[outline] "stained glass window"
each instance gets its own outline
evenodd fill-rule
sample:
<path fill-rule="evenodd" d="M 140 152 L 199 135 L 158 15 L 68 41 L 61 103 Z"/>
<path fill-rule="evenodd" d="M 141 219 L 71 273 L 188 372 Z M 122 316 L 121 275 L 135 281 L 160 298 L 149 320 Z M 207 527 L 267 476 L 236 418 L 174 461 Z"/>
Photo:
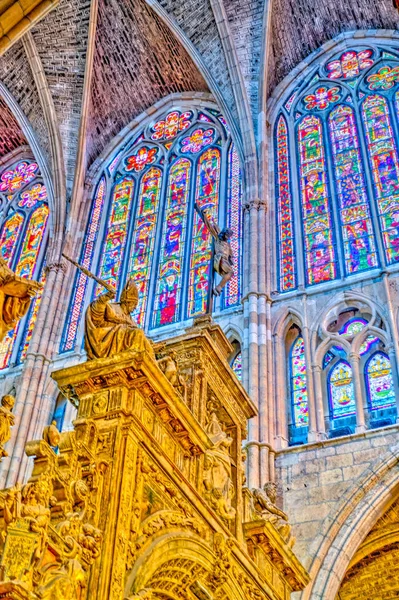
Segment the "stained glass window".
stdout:
<path fill-rule="evenodd" d="M 382 409 L 388 408 L 395 405 L 395 394 L 391 367 L 389 358 L 385 353 L 377 352 L 371 356 L 366 365 L 365 371 L 369 404 L 371 410 Z"/>
<path fill-rule="evenodd" d="M 326 66 L 326 70 L 330 79 L 352 79 L 360 74 L 361 71 L 366 69 L 373 65 L 373 51 L 370 49 L 364 49 L 359 52 L 352 50 L 344 52 L 339 58 L 329 62 Z"/>
<path fill-rule="evenodd" d="M 180 298 L 186 231 L 188 200 L 192 165 L 190 160 L 181 157 L 171 167 L 169 177 L 165 218 L 162 235 L 161 256 L 156 292 L 153 326 L 157 326 L 174 323 L 179 319 Z"/>
<path fill-rule="evenodd" d="M 288 133 L 286 121 L 282 115 L 278 121 L 277 130 L 277 222 L 279 244 L 279 287 L 281 292 L 290 291 L 296 287 L 296 276 L 294 242 L 294 226 L 290 176 L 289 153 Z"/>
<path fill-rule="evenodd" d="M 125 138 L 113 157 L 107 158 L 106 166 L 99 176 L 79 261 L 103 279 L 119 286 L 118 295 L 128 278 L 134 277 L 139 289 L 139 305 L 132 316 L 141 327 L 148 331 L 202 315 L 207 312 L 212 253 L 212 240 L 194 208 L 195 201 L 221 229 L 228 227 L 235 233 L 231 241 L 235 263 L 235 274 L 214 304 L 215 312 L 238 306 L 241 300 L 242 214 L 242 178 L 238 155 L 225 120 L 218 110 L 201 107 L 200 111 L 193 107 L 188 110 L 174 109 Z M 84 307 L 93 295 L 101 293 L 101 285 L 93 287 L 83 275 L 77 274 L 79 285 L 75 285 L 71 298 L 60 351 L 65 352 L 80 346 L 82 328 L 80 324 Z"/>
<path fill-rule="evenodd" d="M 352 374 L 352 369 L 349 363 L 344 360 L 340 360 L 331 370 L 329 374 L 328 381 L 330 404 L 332 418 L 336 418 L 345 417 L 356 413 L 356 407 Z"/>
<path fill-rule="evenodd" d="M 143 327 L 148 297 L 148 290 L 151 266 L 153 261 L 155 238 L 159 208 L 159 202 L 162 179 L 162 171 L 158 168 L 152 167 L 144 175 L 141 182 L 141 187 L 139 197 L 139 204 L 134 229 L 129 270 L 129 276 L 134 278 L 139 290 L 139 303 L 134 315 L 138 324 Z"/>
<path fill-rule="evenodd" d="M 376 252 L 373 228 L 370 216 L 369 203 L 365 186 L 356 125 L 353 108 L 346 106 L 339 106 L 330 113 L 329 123 L 337 186 L 337 193 L 339 200 L 346 272 L 348 274 L 366 270 L 377 266 L 378 262 Z"/>
<path fill-rule="evenodd" d="M 99 231 L 106 190 L 106 181 L 104 176 L 100 181 L 92 204 L 85 238 L 80 258 L 80 263 L 90 271 L 92 267 L 94 250 Z M 76 342 L 78 328 L 82 313 L 86 290 L 88 283 L 88 277 L 79 271 L 75 275 L 72 300 L 72 308 L 69 312 L 65 327 L 61 351 L 73 350 Z"/>
<path fill-rule="evenodd" d="M 243 236 L 242 201 L 242 181 L 238 154 L 235 145 L 231 143 L 229 154 L 229 166 L 228 177 L 229 189 L 227 213 L 227 225 L 233 232 L 233 236 L 230 241 L 235 261 L 235 271 L 233 276 L 226 286 L 226 292 L 224 298 L 225 306 L 230 307 L 239 304 L 241 297 L 242 263 L 242 245 L 241 241 Z"/>
<path fill-rule="evenodd" d="M 133 179 L 126 177 L 117 183 L 114 189 L 110 212 L 107 225 L 107 231 L 102 252 L 102 257 L 99 270 L 99 275 L 102 280 L 106 281 L 115 287 L 120 278 L 119 277 L 122 265 L 122 260 L 126 242 L 134 188 L 134 183 Z M 98 285 L 97 293 L 101 292 L 102 288 Z"/>
<path fill-rule="evenodd" d="M 339 334 L 349 338 L 354 337 L 358 333 L 363 330 L 367 323 L 365 319 L 357 317 L 348 320 L 340 330 Z"/>
<path fill-rule="evenodd" d="M 316 284 L 334 279 L 337 275 L 329 196 L 327 186 L 327 175 L 322 127 L 322 123 L 319 117 L 309 115 L 303 118 L 298 127 L 298 137 L 300 168 L 300 177 L 302 212 L 303 216 L 305 249 L 306 275 L 308 284 Z"/>
<path fill-rule="evenodd" d="M 9 166 L 0 175 L 0 190 L 7 194 L 8 203 L 0 229 L 0 255 L 15 272 L 23 278 L 41 280 L 44 275 L 42 259 L 49 213 L 46 188 L 41 180 L 41 176 L 38 164 L 27 159 Z M 33 331 L 42 295 L 42 290 L 32 302 L 27 317 L 16 326 L 12 331 L 8 332 L 5 338 L 0 344 L 0 370 L 9 367 L 14 353 L 14 348 L 18 349 L 13 360 L 17 363 L 24 359 Z"/>
<path fill-rule="evenodd" d="M 290 359 L 291 371 L 291 393 L 293 416 L 293 422 L 296 427 L 308 426 L 308 407 L 307 388 L 306 365 L 304 343 L 303 336 L 298 336 L 292 346 Z"/>
<path fill-rule="evenodd" d="M 340 53 L 319 64 L 306 81 L 295 81 L 280 105 L 275 117 L 275 186 L 277 237 L 277 268 L 276 287 L 282 293 L 304 286 L 326 283 L 340 276 L 352 276 L 399 263 L 399 159 L 397 141 L 399 130 L 399 55 L 378 47 L 358 47 Z M 297 258 L 304 249 L 305 269 L 297 272 Z M 294 229 L 294 223 L 299 223 L 302 216 L 303 237 Z M 294 202 L 298 190 L 300 203 Z"/>
<path fill-rule="evenodd" d="M 365 340 L 360 347 L 359 351 L 361 356 L 367 354 L 374 345 L 380 342 L 380 339 L 376 336 L 372 335 L 368 335 Z"/>
<path fill-rule="evenodd" d="M 386 98 L 376 95 L 370 95 L 364 101 L 362 107 L 368 146 L 368 151 L 379 211 L 387 262 L 390 264 L 399 261 L 399 169 L 397 149 L 393 133 L 388 105 Z"/>
<path fill-rule="evenodd" d="M 18 244 L 19 236 L 23 227 L 24 217 L 21 213 L 15 211 L 5 222 L 2 227 L 0 235 L 0 253 L 2 258 L 11 264 L 18 248 Z"/>
<path fill-rule="evenodd" d="M 232 370 L 234 371 L 239 381 L 242 381 L 242 355 L 240 351 L 234 359 L 231 365 Z"/>
<path fill-rule="evenodd" d="M 189 317 L 206 313 L 208 299 L 212 252 L 211 236 L 196 212 L 194 218 L 191 248 L 189 288 Z M 199 159 L 197 169 L 196 201 L 199 207 L 205 210 L 209 218 L 214 222 L 218 221 L 219 186 L 220 176 L 220 150 L 213 148 L 204 152 Z"/>

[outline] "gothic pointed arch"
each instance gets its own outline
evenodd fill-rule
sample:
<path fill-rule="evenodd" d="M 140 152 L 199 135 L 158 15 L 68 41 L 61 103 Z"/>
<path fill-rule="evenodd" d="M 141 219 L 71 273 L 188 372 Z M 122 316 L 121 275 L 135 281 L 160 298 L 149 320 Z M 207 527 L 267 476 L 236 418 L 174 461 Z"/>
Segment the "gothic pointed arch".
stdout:
<path fill-rule="evenodd" d="M 362 273 L 369 277 L 387 267 L 399 268 L 399 219 L 399 158 L 397 144 L 399 134 L 398 91 L 395 70 L 399 65 L 399 49 L 380 42 L 376 39 L 353 44 L 353 48 L 330 50 L 295 80 L 279 107 L 274 106 L 276 227 L 278 247 L 276 287 L 280 294 L 291 292 L 299 287 L 325 286 L 340 277 L 354 278 Z"/>
<path fill-rule="evenodd" d="M 0 193 L 2 201 L 2 210 L 0 216 L 0 256 L 17 275 L 24 278 L 38 280 L 44 285 L 45 281 L 45 257 L 49 226 L 49 211 L 48 192 L 38 164 L 28 150 L 21 153 L 12 154 L 4 160 L 3 165 L 0 169 Z M 22 362 L 25 358 L 36 320 L 43 291 L 42 289 L 32 302 L 28 313 L 23 320 L 14 327 L 0 343 L 0 371 Z"/>
<path fill-rule="evenodd" d="M 229 227 L 234 233 L 232 245 L 236 262 L 235 273 L 215 307 L 221 314 L 240 305 L 242 290 L 242 179 L 239 158 L 227 123 L 220 111 L 211 103 L 182 100 L 178 102 L 171 100 L 170 105 L 163 103 L 159 112 L 147 115 L 140 128 L 126 130 L 126 135 L 105 159 L 97 162 L 86 232 L 80 252 L 80 262 L 87 268 L 97 273 L 100 278 L 114 285 L 118 282 L 119 292 L 128 278 L 133 277 L 139 288 L 140 301 L 134 316 L 141 327 L 155 333 L 206 313 L 211 292 L 210 283 L 212 254 L 210 236 L 194 209 L 194 203 L 206 210 L 211 219 L 221 227 Z M 83 308 L 93 295 L 100 293 L 100 287 L 93 288 L 85 275 L 76 274 L 60 350 L 64 352 L 74 350 L 81 342 Z"/>

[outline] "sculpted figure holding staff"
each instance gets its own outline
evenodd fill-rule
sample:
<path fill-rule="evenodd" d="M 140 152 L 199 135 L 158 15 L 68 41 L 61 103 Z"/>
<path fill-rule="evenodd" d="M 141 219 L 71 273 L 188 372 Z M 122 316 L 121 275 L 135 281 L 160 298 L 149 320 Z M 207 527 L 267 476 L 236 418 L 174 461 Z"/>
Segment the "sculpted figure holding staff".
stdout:
<path fill-rule="evenodd" d="M 213 238 L 214 247 L 213 260 L 213 270 L 221 276 L 221 281 L 213 290 L 214 295 L 220 296 L 222 290 L 234 274 L 233 265 L 234 267 L 233 255 L 230 240 L 233 235 L 233 231 L 230 228 L 220 229 L 218 225 L 210 220 L 204 209 L 201 209 L 195 202 L 194 206 L 196 210 L 203 222 L 206 228 Z"/>
<path fill-rule="evenodd" d="M 145 349 L 153 355 L 153 350 L 149 341 L 145 336 L 143 331 L 138 328 L 131 315 L 138 303 L 138 289 L 132 278 L 128 281 L 121 295 L 120 302 L 114 302 L 116 291 L 109 283 L 102 280 L 80 265 L 65 255 L 63 257 L 80 269 L 84 274 L 93 279 L 105 288 L 106 292 L 98 296 L 88 307 L 85 318 L 85 349 L 87 353 L 88 359 L 106 358 L 127 350 L 135 350 L 140 351 Z"/>

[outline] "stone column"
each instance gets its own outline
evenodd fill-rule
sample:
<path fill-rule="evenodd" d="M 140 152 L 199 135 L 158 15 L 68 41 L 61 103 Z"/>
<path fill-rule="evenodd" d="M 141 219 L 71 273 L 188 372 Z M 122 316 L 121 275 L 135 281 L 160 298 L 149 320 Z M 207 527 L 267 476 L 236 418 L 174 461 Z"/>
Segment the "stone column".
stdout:
<path fill-rule="evenodd" d="M 6 462 L 0 483 L 9 487 L 15 484 L 17 480 L 23 481 L 27 472 L 28 460 L 24 452 L 26 442 L 34 436 L 35 429 L 39 421 L 45 425 L 49 418 L 49 407 L 43 406 L 42 394 L 49 379 L 51 358 L 55 348 L 56 331 L 59 321 L 58 308 L 62 300 L 62 287 L 65 271 L 65 264 L 53 263 L 47 267 L 47 279 L 40 306 L 36 324 L 27 354 L 20 388 L 17 394 L 17 401 L 14 409 L 15 419 L 15 426 L 13 430 L 13 437 L 9 444 L 8 454 L 12 457 L 7 471 Z"/>
<path fill-rule="evenodd" d="M 353 383 L 355 396 L 356 406 L 356 433 L 360 433 L 366 431 L 365 414 L 363 402 L 363 397 L 360 378 L 360 355 L 356 353 L 351 353 L 349 356 L 350 362 L 352 369 Z"/>
<path fill-rule="evenodd" d="M 312 368 L 314 388 L 314 395 L 316 418 L 317 431 L 318 435 L 318 439 L 326 439 L 325 422 L 324 407 L 323 400 L 322 377 L 322 367 L 318 364 L 312 364 Z"/>
<path fill-rule="evenodd" d="M 307 367 L 306 370 L 307 392 L 309 417 L 309 428 L 308 441 L 313 442 L 318 440 L 318 432 L 315 399 L 313 385 L 313 374 L 310 367 L 311 363 L 310 340 L 309 331 L 307 326 L 305 323 L 302 329 L 302 334 L 304 342 L 305 359 Z"/>
<path fill-rule="evenodd" d="M 275 413 L 275 445 L 277 450 L 288 447 L 288 431 L 286 397 L 287 384 L 286 381 L 286 360 L 283 340 L 275 332 L 274 337 L 274 343 L 273 347 L 275 360 L 274 361 L 274 369 L 275 373 L 274 384 L 274 390 L 276 402 Z"/>
<path fill-rule="evenodd" d="M 393 343 L 386 348 L 389 358 L 391 367 L 392 377 L 394 387 L 396 404 L 397 411 L 397 415 L 396 422 L 399 423 L 399 387 L 398 372 L 398 368 L 396 360 L 396 355 L 395 348 Z"/>

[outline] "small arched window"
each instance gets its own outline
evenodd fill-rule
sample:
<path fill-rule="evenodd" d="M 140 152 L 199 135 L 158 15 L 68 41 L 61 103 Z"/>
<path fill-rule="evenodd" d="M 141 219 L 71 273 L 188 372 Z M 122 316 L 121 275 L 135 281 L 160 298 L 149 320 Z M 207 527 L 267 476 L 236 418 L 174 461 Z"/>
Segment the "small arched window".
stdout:
<path fill-rule="evenodd" d="M 307 378 L 304 342 L 302 335 L 298 336 L 292 345 L 290 354 L 291 388 L 292 423 L 296 427 L 301 427 L 308 426 L 308 407 L 307 384 Z"/>
<path fill-rule="evenodd" d="M 233 142 L 226 122 L 220 113 L 212 108 L 181 110 L 176 108 L 150 124 L 131 140 L 124 140 L 125 148 L 118 151 L 102 174 L 96 189 L 79 262 L 104 280 L 119 285 L 119 294 L 129 276 L 133 277 L 139 288 L 139 304 L 133 316 L 146 331 L 172 325 L 206 313 L 210 294 L 211 254 L 211 238 L 194 208 L 194 203 L 206 210 L 209 217 L 222 228 L 227 227 L 233 230 L 232 246 L 235 257 L 235 275 L 224 289 L 222 297 L 214 302 L 216 312 L 240 305 L 241 294 L 242 214 L 242 187 L 238 153 Z M 73 351 L 78 341 L 79 326 L 84 308 L 92 294 L 92 286 L 84 275 L 77 274 L 64 330 L 60 352 Z M 101 293 L 98 285 L 94 293 Z"/>
<path fill-rule="evenodd" d="M 365 374 L 369 408 L 370 410 L 385 409 L 395 405 L 395 394 L 391 366 L 389 358 L 384 352 L 375 352 L 368 360 L 365 367 Z"/>
<path fill-rule="evenodd" d="M 236 356 L 232 362 L 231 367 L 234 372 L 239 380 L 240 381 L 242 381 L 242 355 L 241 350 Z"/>
<path fill-rule="evenodd" d="M 328 388 L 330 405 L 331 417 L 334 419 L 345 417 L 355 414 L 356 406 L 351 365 L 345 360 L 339 360 L 330 371 L 328 377 Z"/>
<path fill-rule="evenodd" d="M 12 164 L 0 172 L 0 196 L 2 196 L 4 209 L 0 221 L 0 255 L 17 275 L 29 279 L 39 280 L 44 284 L 44 260 L 49 212 L 47 200 L 47 191 L 42 179 L 39 168 L 37 163 L 28 158 Z M 28 314 L 13 330 L 9 332 L 0 344 L 0 369 L 4 369 L 15 363 L 21 362 L 25 356 L 32 334 L 40 303 L 42 291 L 32 301 Z"/>

